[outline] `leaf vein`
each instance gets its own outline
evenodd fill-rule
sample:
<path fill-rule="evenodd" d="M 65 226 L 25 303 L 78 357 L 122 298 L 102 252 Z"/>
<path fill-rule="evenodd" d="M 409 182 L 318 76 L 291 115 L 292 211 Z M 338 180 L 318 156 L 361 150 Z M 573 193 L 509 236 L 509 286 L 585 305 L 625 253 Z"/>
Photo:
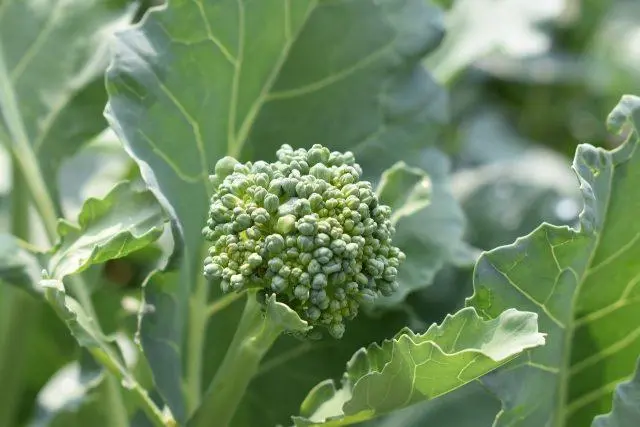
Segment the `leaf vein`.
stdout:
<path fill-rule="evenodd" d="M 620 247 L 617 251 L 612 254 L 595 266 L 590 267 L 585 274 L 585 278 L 594 273 L 598 271 L 609 264 L 629 250 L 640 240 L 640 232 L 638 232 L 631 240 L 624 245 Z"/>
<path fill-rule="evenodd" d="M 138 133 L 144 138 L 151 147 L 152 151 L 162 159 L 176 174 L 180 179 L 189 183 L 196 183 L 201 181 L 205 177 L 201 176 L 196 176 L 190 175 L 182 171 L 180 167 L 165 153 L 161 150 L 149 136 L 140 129 L 137 129 Z"/>
<path fill-rule="evenodd" d="M 577 374 L 587 368 L 596 364 L 611 355 L 635 343 L 640 337 L 640 327 L 638 327 L 624 337 L 613 344 L 597 352 L 570 367 L 569 374 L 572 376 Z"/>
<path fill-rule="evenodd" d="M 285 43 L 281 52 L 273 67 L 269 76 L 265 81 L 258 96 L 251 106 L 237 134 L 229 148 L 230 155 L 239 156 L 245 143 L 251 129 L 254 121 L 271 88 L 276 81 L 278 73 L 281 69 L 295 40 L 317 4 L 317 0 L 311 2 L 299 27 L 298 33 L 290 39 L 288 43 Z"/>
<path fill-rule="evenodd" d="M 228 49 L 219 39 L 214 36 L 212 29 L 211 24 L 204 10 L 202 0 L 193 0 L 199 9 L 199 13 L 202 19 L 206 29 L 208 38 L 220 51 L 223 55 L 232 65 L 237 66 L 238 60 L 232 55 Z"/>
<path fill-rule="evenodd" d="M 318 91 L 337 82 L 346 78 L 360 70 L 375 62 L 379 57 L 384 55 L 395 44 L 395 40 L 381 48 L 352 65 L 346 68 L 317 81 L 297 88 L 278 92 L 273 92 L 267 95 L 265 101 L 281 100 L 292 98 L 310 94 Z"/>
<path fill-rule="evenodd" d="M 507 274 L 502 271 L 490 261 L 486 261 L 492 265 L 494 269 L 504 277 L 508 282 L 508 283 L 533 304 L 542 309 L 543 312 L 548 316 L 550 320 L 562 329 L 566 326 L 556 318 L 548 309 L 545 304 L 538 301 L 525 291 L 521 288 L 515 284 L 511 278 Z"/>
<path fill-rule="evenodd" d="M 41 49 L 48 39 L 47 37 L 54 27 L 59 12 L 60 6 L 63 2 L 57 2 L 50 14 L 47 17 L 46 22 L 42 25 L 36 38 L 23 54 L 13 70 L 9 72 L 10 79 L 13 83 L 17 82 L 22 76 L 25 69 Z"/>

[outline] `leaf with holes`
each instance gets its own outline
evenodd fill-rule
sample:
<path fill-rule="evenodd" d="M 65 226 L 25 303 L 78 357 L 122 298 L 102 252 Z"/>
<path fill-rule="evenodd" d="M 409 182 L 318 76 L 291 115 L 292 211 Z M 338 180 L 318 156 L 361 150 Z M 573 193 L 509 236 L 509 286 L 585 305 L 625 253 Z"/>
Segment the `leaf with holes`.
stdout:
<path fill-rule="evenodd" d="M 489 251 L 481 257 L 476 266 L 474 281 L 475 293 L 468 303 L 485 316 L 495 317 L 508 307 L 538 312 L 540 319 L 540 329 L 549 334 L 547 346 L 532 351 L 509 367 L 488 376 L 484 381 L 503 401 L 503 409 L 497 417 L 495 426 L 532 427 L 546 426 L 563 427 L 590 425 L 595 416 L 610 411 L 614 387 L 633 374 L 640 347 L 640 275 L 637 260 L 640 255 L 640 224 L 636 217 L 640 207 L 640 158 L 638 126 L 640 122 L 640 98 L 625 95 L 609 117 L 608 124 L 612 130 L 629 132 L 626 143 L 611 152 L 584 144 L 578 147 L 573 166 L 579 179 L 584 205 L 578 229 L 543 224 L 528 236 L 518 239 L 514 244 Z"/>
<path fill-rule="evenodd" d="M 343 426 L 374 418 L 383 414 L 446 394 L 478 378 L 514 358 L 524 350 L 539 346 L 545 343 L 544 335 L 538 332 L 536 315 L 511 309 L 504 312 L 498 318 L 486 321 L 480 318 L 474 309 L 466 308 L 453 315 L 447 316 L 441 325 L 434 324 L 423 334 L 417 335 L 405 328 L 394 339 L 385 341 L 381 346 L 374 344 L 357 352 L 349 362 L 339 390 L 332 380 L 323 381 L 313 389 L 302 404 L 300 417 L 293 418 L 297 426 Z"/>
<path fill-rule="evenodd" d="M 21 162 L 35 157 L 51 192 L 56 192 L 57 170 L 63 158 L 70 156 L 92 137 L 107 127 L 107 123 L 101 115 L 106 99 L 103 76 L 108 63 L 109 51 L 108 45 L 114 30 L 128 25 L 135 12 L 135 5 L 125 0 L 81 0 L 35 1 L 5 0 L 0 3 L 0 135 L 5 134 L 13 141 L 11 147 Z M 31 155 L 25 155 L 25 150 L 32 151 Z"/>
<path fill-rule="evenodd" d="M 88 199 L 84 204 L 79 215 L 77 226 L 66 221 L 60 221 L 58 229 L 60 241 L 53 250 L 47 271 L 50 277 L 60 280 L 68 275 L 80 272 L 92 265 L 123 257 L 154 242 L 162 233 L 165 223 L 164 212 L 151 192 L 147 190 L 137 190 L 129 181 L 118 184 L 102 199 Z"/>

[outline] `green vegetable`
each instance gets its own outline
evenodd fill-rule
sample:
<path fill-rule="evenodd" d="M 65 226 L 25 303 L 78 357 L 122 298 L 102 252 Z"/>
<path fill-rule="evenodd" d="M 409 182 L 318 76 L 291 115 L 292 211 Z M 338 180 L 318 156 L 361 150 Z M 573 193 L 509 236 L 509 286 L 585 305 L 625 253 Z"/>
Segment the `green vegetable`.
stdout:
<path fill-rule="evenodd" d="M 373 303 L 378 295 L 390 296 L 398 287 L 397 281 L 398 267 L 406 256 L 390 242 L 396 230 L 390 220 L 392 211 L 388 206 L 380 204 L 370 182 L 361 180 L 362 171 L 351 152 L 339 153 L 317 144 L 307 150 L 284 145 L 277 151 L 277 161 L 271 164 L 260 161 L 243 164 L 230 157 L 223 158 L 216 165 L 214 175 L 209 178 L 216 186 L 210 205 L 209 216 L 203 234 L 212 244 L 209 248 L 209 255 L 204 261 L 204 273 L 207 277 L 219 279 L 222 292 L 237 292 L 252 289 L 264 300 L 266 295 L 275 293 L 277 301 L 287 305 L 312 326 L 324 326 L 333 337 L 341 338 L 345 331 L 345 322 L 357 315 L 360 303 Z"/>
<path fill-rule="evenodd" d="M 194 418 L 194 426 L 203 426 L 215 416 L 223 426 L 230 421 L 260 361 L 282 332 L 294 330 L 299 333 L 308 333 L 313 327 L 321 326 L 337 339 L 345 333 L 345 322 L 357 316 L 360 305 L 373 303 L 379 295 L 390 296 L 398 287 L 396 280 L 398 268 L 406 256 L 390 242 L 395 231 L 391 221 L 391 209 L 379 202 L 370 182 L 361 180 L 362 171 L 351 152 L 339 153 L 317 144 L 306 150 L 284 145 L 277 151 L 277 161 L 271 164 L 261 161 L 242 164 L 230 157 L 222 158 L 216 165 L 215 174 L 209 178 L 215 186 L 210 205 L 209 217 L 202 233 L 212 244 L 204 261 L 204 274 L 210 279 L 218 279 L 223 293 L 249 291 L 247 305 L 230 348 L 211 385 L 204 405 Z M 294 321 L 281 322 L 282 316 L 272 314 L 278 305 Z M 267 316 L 260 314 L 265 307 Z"/>

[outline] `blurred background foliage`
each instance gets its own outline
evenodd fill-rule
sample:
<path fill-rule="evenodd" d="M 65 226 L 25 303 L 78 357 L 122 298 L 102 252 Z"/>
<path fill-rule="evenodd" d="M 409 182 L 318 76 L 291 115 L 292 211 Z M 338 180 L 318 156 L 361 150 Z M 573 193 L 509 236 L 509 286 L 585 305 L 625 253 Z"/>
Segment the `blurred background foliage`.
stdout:
<path fill-rule="evenodd" d="M 481 251 L 512 242 L 545 221 L 556 224 L 573 224 L 581 208 L 577 200 L 577 183 L 569 167 L 576 145 L 585 142 L 610 148 L 619 143 L 605 132 L 604 119 L 623 93 L 640 93 L 640 3 L 636 0 L 436 0 L 446 11 L 447 35 L 439 49 L 424 61 L 425 66 L 449 91 L 451 118 L 440 134 L 436 145 L 450 156 L 452 167 L 451 186 L 467 217 L 466 242 Z M 356 332 L 360 338 L 339 353 L 330 352 L 337 363 L 327 364 L 324 374 L 338 376 L 352 351 L 372 340 L 387 337 L 404 324 L 420 329 L 462 306 L 465 297 L 470 295 L 472 267 L 448 265 L 438 274 L 433 285 L 410 295 L 402 312 L 380 314 L 387 328 L 383 331 Z M 73 218 L 87 196 L 102 196 L 122 178 L 140 179 L 136 165 L 127 157 L 113 133 L 106 130 L 65 162 L 58 177 L 65 213 Z M 62 323 L 48 310 L 39 310 L 32 320 L 24 363 L 28 365 L 17 404 L 18 425 L 25 425 L 31 418 L 39 391 L 61 367 L 74 361 L 80 354 Z M 107 332 L 126 330 L 132 337 L 136 327 L 136 287 L 162 251 L 162 241 L 158 246 L 118 261 L 94 272 L 96 279 L 95 307 Z M 446 412 L 448 426 L 489 426 L 500 405 L 479 386 L 467 387 L 443 399 L 416 406 L 367 425 L 390 426 L 419 426 L 428 417 L 431 422 Z M 0 145 L 0 230 L 9 229 L 11 174 L 9 158 Z M 462 400 L 483 410 L 447 411 Z M 84 366 L 72 365 L 63 372 L 76 380 Z M 140 19 L 145 9 L 158 0 L 143 1 L 134 20 Z M 0 307 L 7 294 L 18 290 L 0 286 Z M 8 398 L 10 391 L 0 388 L 0 399 Z M 79 411 L 69 399 L 69 412 Z M 76 425 L 67 418 L 62 425 Z"/>

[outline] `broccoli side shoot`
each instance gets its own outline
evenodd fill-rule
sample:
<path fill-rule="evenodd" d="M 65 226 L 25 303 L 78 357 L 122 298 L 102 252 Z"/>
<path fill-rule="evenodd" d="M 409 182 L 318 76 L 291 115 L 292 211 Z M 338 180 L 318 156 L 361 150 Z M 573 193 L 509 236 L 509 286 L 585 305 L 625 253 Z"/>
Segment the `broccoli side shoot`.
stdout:
<path fill-rule="evenodd" d="M 390 221 L 391 208 L 380 204 L 370 182 L 361 180 L 362 171 L 351 152 L 332 152 L 318 144 L 308 150 L 284 145 L 277 151 L 277 161 L 271 164 L 263 161 L 241 163 L 228 156 L 218 162 L 210 179 L 215 188 L 210 204 L 209 217 L 202 234 L 210 241 L 209 255 L 204 261 L 204 273 L 207 277 L 219 279 L 224 293 L 256 288 L 261 296 L 276 294 L 276 300 L 289 306 L 312 326 L 325 326 L 333 337 L 340 338 L 345 330 L 345 320 L 355 318 L 361 302 L 372 303 L 380 294 L 388 296 L 397 289 L 397 269 L 406 256 L 391 242 L 395 230 Z"/>

